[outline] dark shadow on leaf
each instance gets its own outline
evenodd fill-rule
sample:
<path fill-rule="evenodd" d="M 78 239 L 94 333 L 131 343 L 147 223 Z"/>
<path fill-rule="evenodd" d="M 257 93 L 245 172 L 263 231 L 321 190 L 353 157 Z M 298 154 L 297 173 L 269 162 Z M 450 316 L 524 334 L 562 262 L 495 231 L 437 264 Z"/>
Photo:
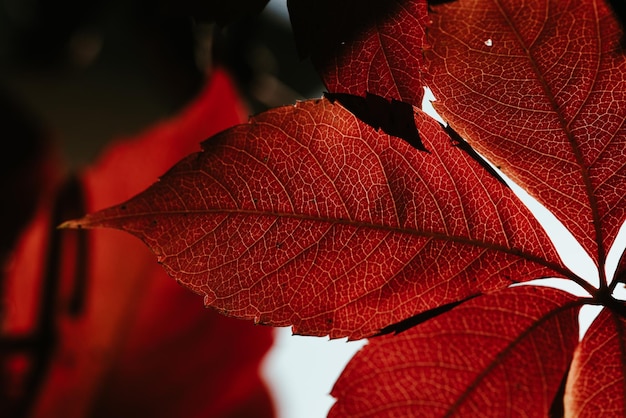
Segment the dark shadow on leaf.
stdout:
<path fill-rule="evenodd" d="M 381 1 L 377 0 L 288 0 L 287 4 L 297 49 L 301 59 L 309 58 L 329 91 L 363 95 L 368 90 L 385 97 L 405 101 L 420 107 L 423 96 L 422 81 L 417 56 L 421 55 L 427 8 L 426 1 L 406 0 Z M 411 55 L 399 62 L 396 54 L 407 54 L 398 44 L 390 43 L 390 39 L 400 40 Z M 385 64 L 370 56 L 372 53 L 385 55 Z M 374 44 L 379 44 L 380 50 L 372 50 Z M 362 50 L 368 58 L 361 56 Z"/>
<path fill-rule="evenodd" d="M 624 31 L 626 27 L 626 2 L 623 0 L 607 0 L 608 3 L 620 24 L 622 31 L 622 36 L 620 42 L 622 53 L 626 48 L 626 35 Z"/>
<path fill-rule="evenodd" d="M 456 1 L 457 0 L 428 0 L 427 2 L 429 6 L 434 5 L 439 5 L 449 3 Z"/>
<path fill-rule="evenodd" d="M 397 323 L 390 325 L 384 328 L 377 334 L 373 337 L 389 334 L 391 333 L 398 334 L 427 321 L 447 312 L 464 303 L 481 295 L 480 293 L 468 297 L 459 301 L 452 302 L 420 313 Z"/>
<path fill-rule="evenodd" d="M 379 129 L 388 134 L 403 139 L 418 150 L 428 152 L 422 142 L 417 128 L 415 124 L 413 107 L 409 104 L 393 99 L 390 101 L 380 96 L 368 92 L 365 98 L 359 96 L 343 93 L 325 93 L 325 96 L 331 103 L 338 102 L 363 122 L 377 130 Z"/>
<path fill-rule="evenodd" d="M 479 155 L 456 131 L 449 126 L 445 126 L 441 126 L 451 139 L 452 145 L 462 150 L 467 153 L 470 157 L 476 161 L 492 175 L 496 179 L 501 183 L 508 188 L 508 185 L 496 170 Z"/>

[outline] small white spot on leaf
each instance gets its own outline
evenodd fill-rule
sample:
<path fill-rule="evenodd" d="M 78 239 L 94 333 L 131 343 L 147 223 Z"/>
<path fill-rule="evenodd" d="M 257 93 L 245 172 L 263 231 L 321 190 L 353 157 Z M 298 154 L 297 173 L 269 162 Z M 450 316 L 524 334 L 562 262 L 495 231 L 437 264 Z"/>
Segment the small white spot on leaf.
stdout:
<path fill-rule="evenodd" d="M 493 43 L 492 39 L 486 39 L 488 40 L 484 41 L 484 44 L 489 47 L 490 47 L 494 44 Z"/>

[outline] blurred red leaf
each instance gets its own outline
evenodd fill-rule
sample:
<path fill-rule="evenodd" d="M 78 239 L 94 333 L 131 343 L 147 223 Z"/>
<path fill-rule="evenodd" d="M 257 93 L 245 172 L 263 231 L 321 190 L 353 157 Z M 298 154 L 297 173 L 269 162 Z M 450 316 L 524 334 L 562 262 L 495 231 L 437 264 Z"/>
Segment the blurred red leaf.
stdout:
<path fill-rule="evenodd" d="M 84 312 L 78 318 L 69 313 L 68 302 L 71 284 L 64 275 L 56 305 L 57 344 L 32 417 L 160 417 L 251 416 L 272 416 L 273 407 L 258 373 L 259 362 L 271 344 L 271 329 L 253 326 L 216 315 L 189 300 L 196 299 L 193 294 L 169 279 L 147 248 L 134 238 L 103 230 L 89 232 L 88 283 Z M 244 112 L 230 80 L 222 71 L 216 70 L 205 89 L 194 102 L 179 115 L 134 138 L 114 144 L 95 165 L 86 171 L 83 181 L 88 197 L 88 209 L 93 210 L 128 197 L 150 184 L 158 175 L 180 158 L 198 148 L 201 140 L 242 120 Z M 42 268 L 40 260 L 45 259 L 46 236 L 51 224 L 46 207 L 23 238 L 10 271 L 8 295 L 13 305 L 3 326 L 5 332 L 22 334 L 33 325 Z M 62 256 L 66 267 L 75 264 L 75 252 L 67 251 Z"/>
<path fill-rule="evenodd" d="M 432 47 L 427 53 L 428 83 L 438 99 L 433 106 L 474 147 L 555 214 L 574 235 L 597 263 L 603 277 L 605 256 L 626 216 L 626 153 L 626 78 L 626 56 L 620 49 L 620 26 L 604 1 L 567 2 L 534 0 L 521 6 L 518 1 L 492 2 L 458 1 L 432 8 L 433 25 L 429 29 Z"/>
<path fill-rule="evenodd" d="M 3 152 L 0 156 L 0 189 L 5 191 L 6 196 L 11 196 L 11 204 L 3 204 L 0 210 L 0 264 L 4 264 L 7 256 L 14 246 L 15 242 L 21 231 L 33 216 L 41 197 L 50 193 L 49 188 L 55 184 L 59 175 L 56 171 L 56 165 L 52 162 L 55 158 L 50 158 L 51 150 L 49 133 L 42 127 L 40 122 L 22 103 L 0 87 L 0 113 L 2 120 L 4 141 L 11 144 L 10 152 Z"/>
<path fill-rule="evenodd" d="M 428 153 L 415 150 L 403 141 L 370 128 L 340 106 L 321 100 L 270 110 L 203 143 L 204 152 L 186 157 L 145 192 L 121 205 L 91 215 L 67 226 L 119 228 L 135 234 L 149 245 L 172 276 L 205 297 L 205 303 L 229 315 L 278 326 L 293 325 L 295 333 L 356 338 L 372 335 L 382 328 L 420 312 L 479 293 L 544 276 L 571 275 L 561 264 L 548 261 L 558 259 L 550 242 L 528 210 L 520 204 L 511 191 L 487 173 L 475 160 L 453 145 L 438 124 L 419 111 L 414 119 Z"/>
<path fill-rule="evenodd" d="M 424 91 L 421 76 L 422 55 L 421 51 L 425 40 L 425 25 L 428 19 L 426 0 L 369 1 L 357 0 L 288 0 L 290 16 L 297 45 L 301 56 L 309 56 L 328 89 L 332 93 L 347 93 L 364 97 L 369 92 L 382 97 L 402 101 L 420 107 Z"/>
<path fill-rule="evenodd" d="M 559 290 L 542 287 L 521 286 L 473 299 L 445 314 L 398 335 L 374 338 L 352 359 L 336 383 L 332 393 L 338 400 L 328 417 L 460 417 L 547 416 L 556 393 L 566 372 L 578 339 L 577 315 L 580 304 L 573 296 Z"/>

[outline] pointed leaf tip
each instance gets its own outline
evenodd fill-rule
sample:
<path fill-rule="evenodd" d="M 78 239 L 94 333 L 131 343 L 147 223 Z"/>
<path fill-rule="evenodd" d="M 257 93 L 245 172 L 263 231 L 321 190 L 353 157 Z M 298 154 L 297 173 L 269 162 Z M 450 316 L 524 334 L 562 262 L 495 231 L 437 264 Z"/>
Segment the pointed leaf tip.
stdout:
<path fill-rule="evenodd" d="M 80 229 L 84 228 L 82 222 L 83 218 L 80 219 L 70 220 L 64 222 L 57 226 L 57 229 Z"/>
<path fill-rule="evenodd" d="M 72 219 L 66 221 L 60 224 L 55 228 L 60 229 L 84 229 L 107 228 L 117 228 L 111 221 L 111 218 L 115 217 L 115 213 L 113 211 L 119 209 L 119 205 L 114 207 L 88 214 L 80 218 Z M 107 222 L 102 222 L 103 218 L 107 220 Z"/>

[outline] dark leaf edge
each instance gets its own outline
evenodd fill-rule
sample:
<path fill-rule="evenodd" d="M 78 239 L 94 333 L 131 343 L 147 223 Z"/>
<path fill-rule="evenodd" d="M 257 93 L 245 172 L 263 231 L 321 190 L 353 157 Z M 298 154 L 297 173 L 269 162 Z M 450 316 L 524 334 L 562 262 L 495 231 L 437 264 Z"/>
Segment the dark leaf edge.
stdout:
<path fill-rule="evenodd" d="M 418 314 L 381 329 L 379 333 L 374 335 L 373 337 L 383 336 L 392 333 L 395 335 L 399 334 L 438 316 L 450 311 L 460 305 L 479 296 L 484 295 L 481 293 L 477 293 L 461 300 L 445 304 L 422 312 Z"/>

